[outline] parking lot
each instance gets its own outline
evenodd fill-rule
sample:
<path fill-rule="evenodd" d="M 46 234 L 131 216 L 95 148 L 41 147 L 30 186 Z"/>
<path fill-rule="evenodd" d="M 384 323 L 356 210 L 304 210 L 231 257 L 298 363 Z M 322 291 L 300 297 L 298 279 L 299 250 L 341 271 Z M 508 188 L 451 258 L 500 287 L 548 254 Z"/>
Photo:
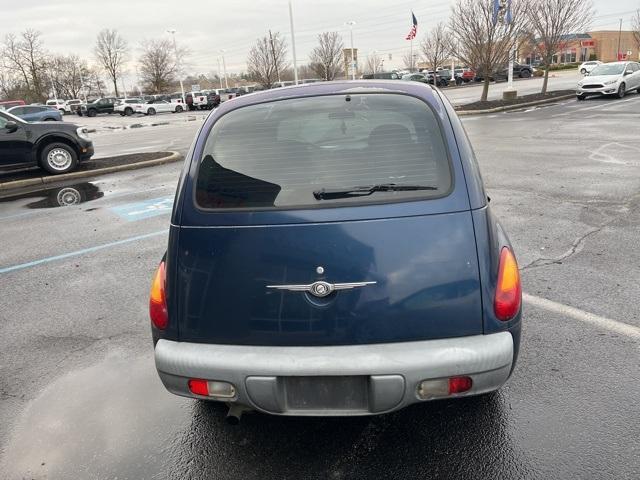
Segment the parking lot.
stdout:
<path fill-rule="evenodd" d="M 96 158 L 132 153 L 151 151 L 165 151 L 169 150 L 186 151 L 199 127 L 210 111 L 194 111 L 177 114 L 159 114 L 151 117 L 139 114 L 131 116 L 103 115 L 91 118 L 68 115 L 64 117 L 64 121 L 77 123 L 95 131 L 92 135 L 96 148 Z M 441 89 L 455 106 L 478 100 L 482 86 L 474 82 L 460 87 Z M 555 72 L 549 81 L 550 88 L 558 90 L 573 88 L 580 75 L 576 72 L 571 70 Z M 538 92 L 542 83 L 542 78 L 532 78 L 514 81 L 520 95 L 524 95 Z M 491 85 L 489 99 L 500 99 L 503 92 L 509 85 L 505 82 L 500 82 Z"/>
<path fill-rule="evenodd" d="M 172 396 L 164 390 L 154 370 L 147 306 L 151 275 L 165 249 L 170 209 L 181 165 L 172 164 L 71 182 L 0 201 L 3 248 L 0 252 L 0 319 L 4 332 L 0 340 L 0 469 L 7 478 L 246 478 L 260 471 L 262 478 L 476 478 L 531 479 L 562 478 L 635 479 L 640 477 L 638 382 L 640 334 L 638 265 L 640 261 L 640 151 L 639 94 L 620 100 L 594 98 L 580 103 L 573 100 L 486 116 L 463 117 L 478 158 L 492 207 L 508 231 L 519 261 L 524 287 L 524 330 L 518 366 L 506 386 L 493 396 L 417 405 L 397 413 L 377 417 L 344 419 L 283 418 L 247 413 L 237 428 L 224 424 L 224 408 Z M 185 154 L 206 113 L 155 116 L 168 124 L 127 128 L 97 128 L 92 136 L 99 155 L 175 150 Z M 42 198 L 58 195 L 64 186 L 91 192 L 80 205 L 50 209 Z M 111 117 L 82 118 L 88 127 L 121 127 L 149 121 L 148 117 Z M 479 85 L 444 91 L 456 104 L 471 95 L 477 100 Z M 558 89 L 576 85 L 573 71 L 551 79 Z M 539 88 L 540 78 L 516 82 L 520 91 Z"/>

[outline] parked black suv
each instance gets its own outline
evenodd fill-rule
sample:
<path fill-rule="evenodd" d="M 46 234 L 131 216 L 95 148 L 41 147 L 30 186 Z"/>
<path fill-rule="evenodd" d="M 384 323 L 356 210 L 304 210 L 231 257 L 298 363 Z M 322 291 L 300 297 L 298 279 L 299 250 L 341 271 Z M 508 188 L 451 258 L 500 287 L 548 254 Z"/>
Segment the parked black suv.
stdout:
<path fill-rule="evenodd" d="M 103 98 L 99 98 L 92 102 L 85 105 L 83 104 L 78 112 L 80 116 L 86 115 L 90 117 L 94 117 L 98 114 L 102 113 L 106 113 L 110 114 L 114 112 L 114 107 L 118 100 L 114 97 L 107 97 Z"/>
<path fill-rule="evenodd" d="M 514 78 L 530 78 L 533 73 L 533 68 L 529 65 L 525 65 L 514 63 L 513 68 L 513 74 Z M 508 65 L 498 69 L 491 74 L 490 79 L 492 81 L 508 80 Z M 484 77 L 480 73 L 476 74 L 475 81 L 483 81 Z"/>
<path fill-rule="evenodd" d="M 66 173 L 75 169 L 79 161 L 88 160 L 94 153 L 94 147 L 86 132 L 86 128 L 64 122 L 26 122 L 8 113 L 0 111 L 0 171 L 11 170 L 40 166 L 50 173 L 55 174 Z"/>

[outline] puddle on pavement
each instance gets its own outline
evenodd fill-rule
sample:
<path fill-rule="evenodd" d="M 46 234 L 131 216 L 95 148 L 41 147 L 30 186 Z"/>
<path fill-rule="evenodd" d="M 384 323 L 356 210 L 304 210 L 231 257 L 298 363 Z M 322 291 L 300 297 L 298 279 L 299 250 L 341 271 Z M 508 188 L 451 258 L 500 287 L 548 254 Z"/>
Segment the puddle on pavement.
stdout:
<path fill-rule="evenodd" d="M 148 355 L 133 360 L 114 353 L 97 365 L 67 374 L 50 385 L 25 409 L 8 443 L 0 469 L 3 479 L 78 479 L 99 478 L 140 479 L 153 477 L 163 465 L 166 447 L 171 444 L 174 433 L 190 423 L 194 401 L 169 394 L 162 385 L 156 373 L 151 351 Z"/>
<path fill-rule="evenodd" d="M 24 206 L 31 209 L 48 208 L 54 208 L 75 205 L 101 198 L 105 195 L 98 186 L 89 182 L 84 182 L 77 184 L 34 191 L 18 195 L 0 198 L 0 203 L 9 202 L 26 199 L 36 199 L 35 201 L 28 203 Z"/>

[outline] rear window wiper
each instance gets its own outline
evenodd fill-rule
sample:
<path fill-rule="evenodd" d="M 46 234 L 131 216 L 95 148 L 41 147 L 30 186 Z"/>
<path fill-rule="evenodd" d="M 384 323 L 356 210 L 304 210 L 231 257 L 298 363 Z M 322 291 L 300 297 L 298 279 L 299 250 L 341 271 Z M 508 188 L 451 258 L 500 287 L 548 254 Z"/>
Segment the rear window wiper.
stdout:
<path fill-rule="evenodd" d="M 378 184 L 363 186 L 358 186 L 343 188 L 323 188 L 312 193 L 317 200 L 330 199 L 345 198 L 357 196 L 365 196 L 370 195 L 375 192 L 406 191 L 429 190 L 437 190 L 438 188 L 433 186 L 388 183 L 384 184 Z"/>

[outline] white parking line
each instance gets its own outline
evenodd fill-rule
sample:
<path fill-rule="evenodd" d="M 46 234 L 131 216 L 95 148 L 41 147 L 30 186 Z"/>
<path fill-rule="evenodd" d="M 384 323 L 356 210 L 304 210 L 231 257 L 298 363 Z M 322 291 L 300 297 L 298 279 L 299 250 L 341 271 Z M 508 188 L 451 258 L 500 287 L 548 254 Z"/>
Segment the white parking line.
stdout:
<path fill-rule="evenodd" d="M 557 114 L 551 115 L 551 117 L 556 117 L 567 116 L 573 114 L 577 112 L 582 113 L 586 111 L 597 109 L 609 108 L 614 110 L 620 107 L 623 103 L 634 102 L 640 100 L 640 95 L 636 95 L 634 96 L 616 100 L 612 99 L 606 99 L 599 101 L 597 105 L 590 106 L 584 107 L 578 107 L 576 102 L 576 107 L 570 111 Z"/>
<path fill-rule="evenodd" d="M 523 300 L 529 304 L 539 308 L 570 317 L 575 320 L 590 324 L 596 327 L 627 336 L 636 339 L 640 340 L 640 328 L 615 320 L 604 317 L 543 298 L 523 293 Z"/>

